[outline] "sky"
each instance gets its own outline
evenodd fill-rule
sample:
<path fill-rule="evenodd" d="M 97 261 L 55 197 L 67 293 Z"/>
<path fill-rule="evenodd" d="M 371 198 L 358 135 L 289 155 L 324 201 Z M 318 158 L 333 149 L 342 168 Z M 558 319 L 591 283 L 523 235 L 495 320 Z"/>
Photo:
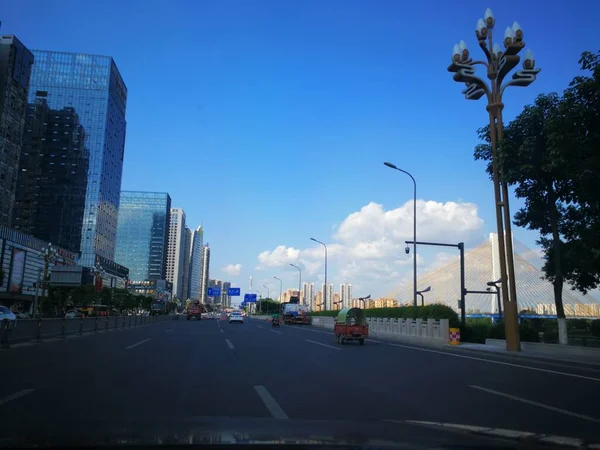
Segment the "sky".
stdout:
<path fill-rule="evenodd" d="M 169 192 L 173 206 L 185 209 L 189 228 L 203 224 L 205 242 L 211 245 L 211 278 L 227 280 L 247 291 L 250 275 L 263 295 L 277 296 L 281 277 L 284 289 L 298 286 L 298 271 L 288 265 L 293 262 L 302 268 L 303 281 L 323 283 L 323 247 L 310 240 L 310 236 L 329 244 L 328 282 L 336 284 L 352 282 L 355 296 L 385 296 L 412 278 L 412 259 L 404 251 L 404 241 L 412 238 L 412 183 L 409 177 L 382 165 L 387 160 L 410 172 L 417 179 L 417 239 L 467 243 L 467 247 L 481 243 L 495 228 L 492 184 L 486 176 L 483 163 L 473 160 L 473 147 L 478 143 L 476 131 L 488 121 L 484 100 L 467 101 L 447 70 L 454 45 L 463 38 L 474 56 L 480 54 L 473 29 L 488 6 L 495 12 L 498 42 L 515 19 L 521 25 L 527 47 L 532 49 L 541 72 L 532 86 L 506 90 L 504 121 L 510 121 L 540 93 L 561 92 L 579 72 L 578 59 L 583 50 L 597 51 L 600 31 L 592 17 L 600 17 L 600 3 L 593 0 L 509 2 L 471 0 L 406 2 L 398 0 L 172 0 L 168 2 L 152 0 L 57 1 L 21 0 L 3 3 L 0 12 L 2 34 L 15 34 L 29 48 L 113 56 L 128 88 L 127 129 L 122 189 Z M 448 253 L 419 248 L 417 260 L 420 274 L 448 259 Z M 514 237 L 535 250 L 538 233 L 514 227 Z M 523 202 L 512 197 L 511 212 L 515 212 Z"/>

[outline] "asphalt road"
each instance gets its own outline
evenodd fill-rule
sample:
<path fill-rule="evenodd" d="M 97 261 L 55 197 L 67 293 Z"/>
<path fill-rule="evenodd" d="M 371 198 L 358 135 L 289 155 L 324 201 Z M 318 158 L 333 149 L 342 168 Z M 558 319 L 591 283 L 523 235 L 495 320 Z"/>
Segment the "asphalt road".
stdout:
<path fill-rule="evenodd" d="M 363 347 L 356 344 L 338 345 L 329 331 L 297 326 L 284 326 L 274 331 L 267 322 L 251 319 L 242 325 L 216 320 L 193 321 L 171 320 L 149 325 L 0 350 L 0 423 L 5 430 L 16 424 L 51 417 L 90 418 L 207 417 L 308 420 L 397 421 L 413 420 L 463 424 L 553 434 L 600 441 L 600 367 L 544 361 L 531 361 L 521 358 L 452 349 L 423 348 L 371 339 Z"/>

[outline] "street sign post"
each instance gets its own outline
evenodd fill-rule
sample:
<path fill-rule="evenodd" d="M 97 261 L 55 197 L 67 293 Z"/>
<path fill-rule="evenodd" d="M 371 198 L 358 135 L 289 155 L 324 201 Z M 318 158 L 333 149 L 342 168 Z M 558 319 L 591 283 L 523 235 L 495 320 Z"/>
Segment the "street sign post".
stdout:
<path fill-rule="evenodd" d="M 230 296 L 240 296 L 240 288 L 238 287 L 236 288 L 229 288 L 228 291 L 227 295 Z"/>
<path fill-rule="evenodd" d="M 244 295 L 244 302 L 248 303 L 251 302 L 256 302 L 257 300 L 257 294 L 248 294 L 248 293 Z"/>
<path fill-rule="evenodd" d="M 207 291 L 207 296 L 212 297 L 220 296 L 221 292 L 221 289 L 217 287 L 209 287 Z"/>

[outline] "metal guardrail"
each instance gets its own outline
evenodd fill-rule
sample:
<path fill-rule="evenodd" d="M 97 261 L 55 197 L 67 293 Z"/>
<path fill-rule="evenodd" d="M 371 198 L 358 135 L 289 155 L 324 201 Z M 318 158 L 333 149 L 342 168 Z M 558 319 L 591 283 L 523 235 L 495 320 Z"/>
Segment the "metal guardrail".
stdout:
<path fill-rule="evenodd" d="M 86 333 L 105 331 L 111 329 L 130 328 L 172 319 L 170 315 L 156 315 L 154 316 L 115 316 L 84 318 L 65 319 L 61 318 L 43 319 L 28 319 L 18 320 L 16 326 L 11 326 L 7 320 L 0 324 L 0 348 L 8 348 L 11 344 L 30 341 L 35 341 L 39 342 L 46 339 Z"/>

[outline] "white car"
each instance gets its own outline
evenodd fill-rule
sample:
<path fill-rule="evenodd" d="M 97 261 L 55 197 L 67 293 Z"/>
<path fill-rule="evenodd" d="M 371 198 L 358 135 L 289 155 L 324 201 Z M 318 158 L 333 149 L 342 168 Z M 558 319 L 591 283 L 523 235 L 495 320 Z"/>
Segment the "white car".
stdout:
<path fill-rule="evenodd" d="M 232 312 L 230 316 L 229 317 L 229 323 L 233 323 L 236 322 L 244 324 L 244 317 L 241 312 Z"/>
<path fill-rule="evenodd" d="M 6 325 L 10 328 L 15 327 L 17 323 L 17 319 L 16 315 L 7 307 L 5 306 L 0 306 L 0 326 L 6 326 Z"/>

